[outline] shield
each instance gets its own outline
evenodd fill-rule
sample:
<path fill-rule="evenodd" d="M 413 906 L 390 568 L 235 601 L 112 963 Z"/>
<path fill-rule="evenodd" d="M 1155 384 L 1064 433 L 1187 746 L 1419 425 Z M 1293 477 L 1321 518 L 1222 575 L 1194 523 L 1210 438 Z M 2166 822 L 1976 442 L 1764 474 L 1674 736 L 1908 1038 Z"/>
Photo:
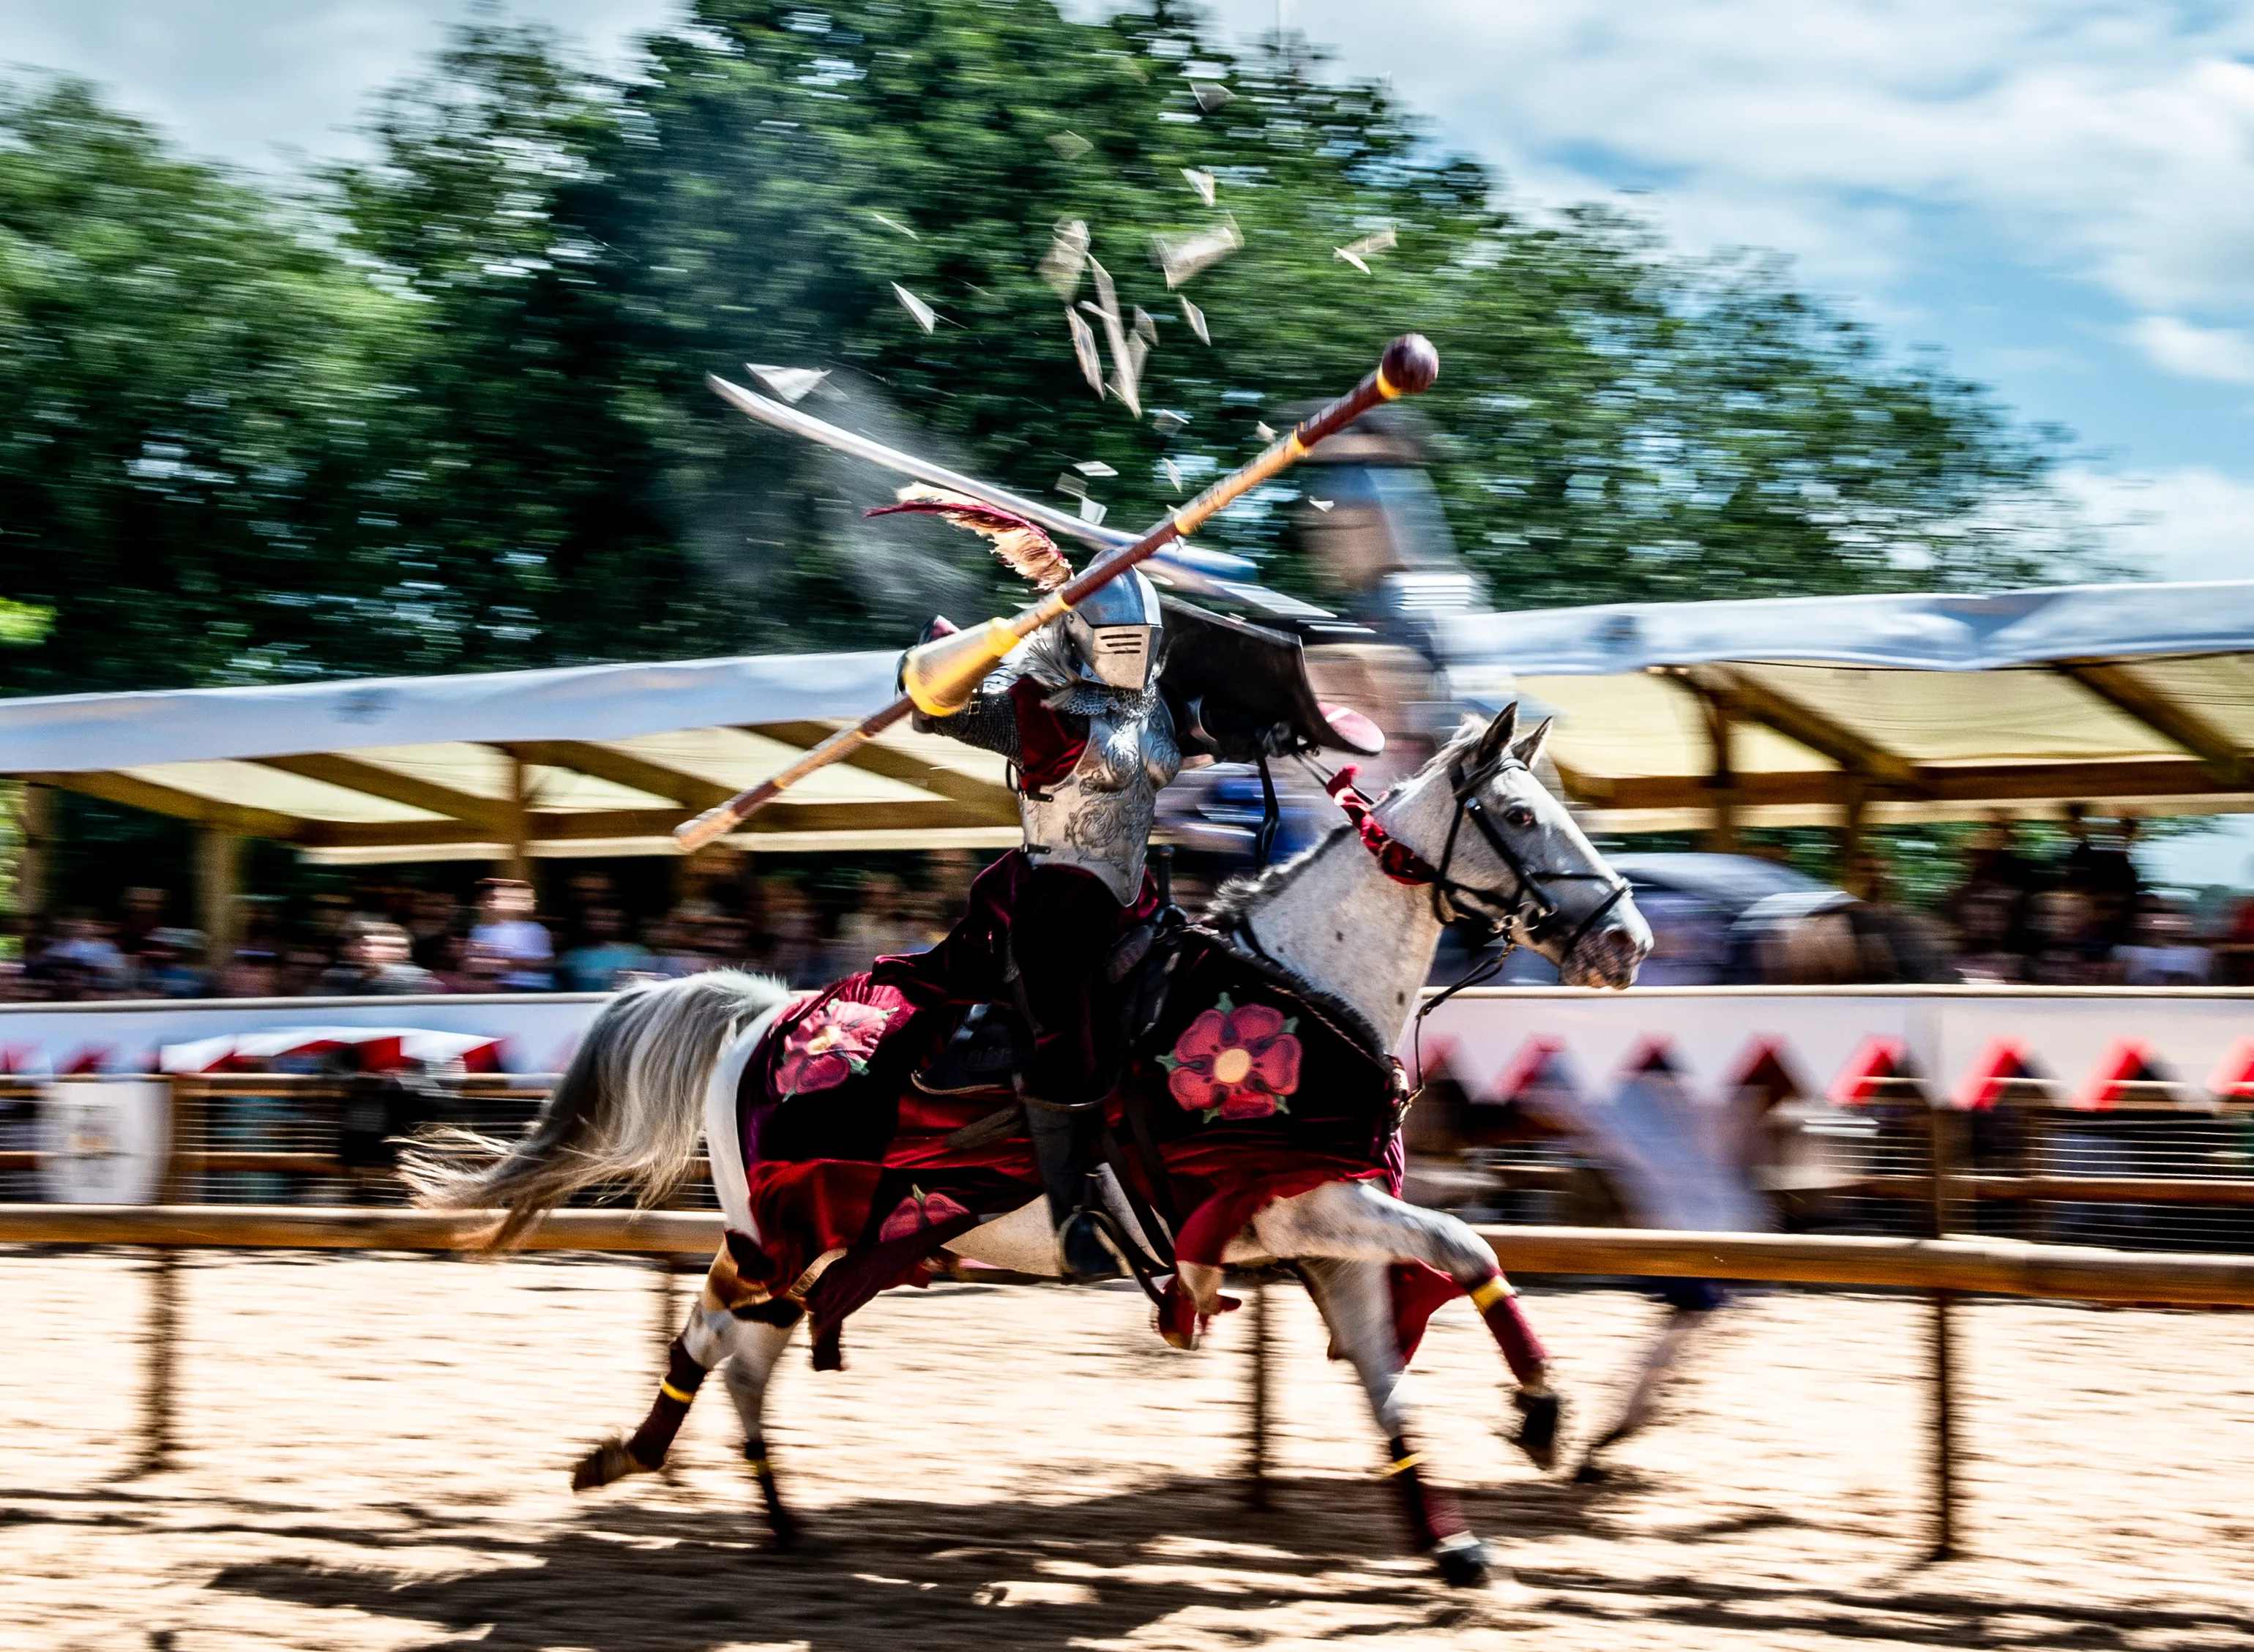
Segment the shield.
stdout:
<path fill-rule="evenodd" d="M 1297 638 L 1244 620 L 1221 615 L 1170 597 L 1160 598 L 1168 642 L 1159 681 L 1184 752 L 1241 762 L 1320 749 L 1372 756 L 1383 748 L 1383 736 L 1366 718 L 1320 703 L 1307 676 L 1302 645 Z"/>

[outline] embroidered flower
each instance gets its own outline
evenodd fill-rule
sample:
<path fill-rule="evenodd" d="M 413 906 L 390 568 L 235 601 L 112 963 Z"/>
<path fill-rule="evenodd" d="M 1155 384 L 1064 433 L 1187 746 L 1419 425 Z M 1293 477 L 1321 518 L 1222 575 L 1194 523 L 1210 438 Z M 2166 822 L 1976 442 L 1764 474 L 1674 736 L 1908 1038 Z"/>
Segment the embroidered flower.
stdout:
<path fill-rule="evenodd" d="M 834 998 L 789 1030 L 776 1068 L 775 1082 L 782 1100 L 802 1093 L 830 1088 L 866 1070 L 867 1057 L 876 1049 L 892 1012 L 890 1009 Z"/>
<path fill-rule="evenodd" d="M 910 1194 L 903 1199 L 884 1222 L 878 1235 L 880 1242 L 891 1241 L 936 1225 L 949 1219 L 968 1214 L 966 1208 L 944 1193 L 926 1194 L 920 1188 L 912 1187 Z"/>
<path fill-rule="evenodd" d="M 1182 1033 L 1171 1054 L 1159 1058 L 1169 1072 L 1168 1090 L 1186 1110 L 1202 1110 L 1205 1118 L 1252 1119 L 1289 1110 L 1284 1100 L 1298 1088 L 1302 1046 L 1293 1034 L 1297 1021 L 1264 1004 L 1236 1005 L 1222 993 L 1214 1007 L 1200 1013 Z"/>

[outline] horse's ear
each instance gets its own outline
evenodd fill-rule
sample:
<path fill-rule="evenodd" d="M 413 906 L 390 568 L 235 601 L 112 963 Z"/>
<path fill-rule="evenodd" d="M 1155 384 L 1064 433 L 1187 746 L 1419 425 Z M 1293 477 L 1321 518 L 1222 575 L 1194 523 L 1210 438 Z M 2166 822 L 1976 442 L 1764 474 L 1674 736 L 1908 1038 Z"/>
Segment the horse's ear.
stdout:
<path fill-rule="evenodd" d="M 1496 716 L 1480 737 L 1474 756 L 1474 767 L 1483 768 L 1499 760 L 1516 733 L 1517 720 L 1517 704 L 1514 702 L 1506 705 Z"/>
<path fill-rule="evenodd" d="M 1544 718 L 1530 732 L 1512 743 L 1510 749 L 1513 758 L 1531 769 L 1538 761 L 1554 721 L 1554 718 Z"/>

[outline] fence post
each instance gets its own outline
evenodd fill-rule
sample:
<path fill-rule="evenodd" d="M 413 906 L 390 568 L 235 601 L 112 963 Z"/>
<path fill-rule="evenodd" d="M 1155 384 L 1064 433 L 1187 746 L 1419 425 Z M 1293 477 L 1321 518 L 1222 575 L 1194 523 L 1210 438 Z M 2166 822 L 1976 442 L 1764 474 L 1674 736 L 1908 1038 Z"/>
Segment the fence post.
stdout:
<path fill-rule="evenodd" d="M 1271 1397 L 1270 1297 L 1271 1286 L 1263 1275 L 1247 1275 L 1250 1297 L 1249 1310 L 1250 1338 L 1250 1398 L 1246 1496 L 1247 1505 L 1255 1511 L 1265 1511 L 1269 1506 L 1267 1475 L 1268 1440 Z"/>
<path fill-rule="evenodd" d="M 180 1252 L 176 1246 L 154 1247 L 148 1264 L 141 1452 L 136 1473 L 154 1474 L 171 1467 L 178 1443 L 174 1424 L 177 1391 L 177 1349 L 179 1292 Z M 166 1080 L 165 1157 L 157 1183 L 156 1201 L 162 1206 L 183 1202 L 186 1193 L 185 1169 L 189 1123 L 186 1116 L 185 1079 L 176 1074 Z"/>
<path fill-rule="evenodd" d="M 1953 1329 L 1954 1292 L 1940 1288 L 1930 1292 L 1932 1315 L 1931 1346 L 1933 1384 L 1932 1445 L 1936 1502 L 1932 1558 L 1947 1559 L 1956 1553 L 1956 1446 Z M 1954 1116 L 1935 1099 L 1928 1096 L 1925 1110 L 1928 1152 L 1928 1223 L 1932 1237 L 1945 1238 L 1950 1227 L 1950 1178 Z"/>

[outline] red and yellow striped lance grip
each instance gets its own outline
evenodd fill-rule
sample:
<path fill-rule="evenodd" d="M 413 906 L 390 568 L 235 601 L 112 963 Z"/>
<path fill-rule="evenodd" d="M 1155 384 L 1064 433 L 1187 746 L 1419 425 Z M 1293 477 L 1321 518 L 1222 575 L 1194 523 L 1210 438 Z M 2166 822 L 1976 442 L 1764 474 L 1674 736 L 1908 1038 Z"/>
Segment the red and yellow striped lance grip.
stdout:
<path fill-rule="evenodd" d="M 1168 544 L 1186 537 L 1220 510 L 1295 463 L 1322 440 L 1387 401 L 1427 390 L 1439 374 L 1437 350 L 1421 335 L 1407 333 L 1389 344 L 1376 371 L 1266 448 L 1249 464 L 1216 481 L 1138 540 L 1098 561 L 1024 612 L 935 640 L 910 651 L 901 672 L 906 692 L 891 704 L 812 748 L 780 774 L 677 828 L 673 836 L 684 851 L 694 851 L 718 838 L 806 776 L 847 755 L 916 710 L 940 717 L 959 711 L 990 671 L 1018 641 Z"/>

